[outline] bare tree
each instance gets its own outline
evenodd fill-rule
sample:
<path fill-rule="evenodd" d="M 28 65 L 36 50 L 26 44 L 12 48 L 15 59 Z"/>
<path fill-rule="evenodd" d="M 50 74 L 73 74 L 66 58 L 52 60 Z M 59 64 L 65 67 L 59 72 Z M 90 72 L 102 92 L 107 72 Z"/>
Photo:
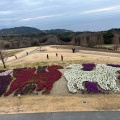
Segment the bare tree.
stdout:
<path fill-rule="evenodd" d="M 39 39 L 39 49 L 41 52 L 42 41 L 43 40 Z"/>
<path fill-rule="evenodd" d="M 2 42 L 0 42 L 0 58 L 3 64 L 3 67 L 6 68 L 4 57 L 4 53 L 3 49 L 4 47 L 4 43 Z"/>
<path fill-rule="evenodd" d="M 118 34 L 114 34 L 113 42 L 114 46 L 114 50 L 117 51 L 119 50 L 120 41 L 119 40 L 119 35 Z"/>
<path fill-rule="evenodd" d="M 4 67 L 5 69 L 6 67 L 3 55 L 1 54 L 3 54 L 1 49 L 0 52 L 0 57 Z"/>
<path fill-rule="evenodd" d="M 104 43 L 103 39 L 102 34 L 99 33 L 96 37 L 97 39 L 97 43 L 99 48 L 102 48 L 102 44 L 104 44 Z"/>

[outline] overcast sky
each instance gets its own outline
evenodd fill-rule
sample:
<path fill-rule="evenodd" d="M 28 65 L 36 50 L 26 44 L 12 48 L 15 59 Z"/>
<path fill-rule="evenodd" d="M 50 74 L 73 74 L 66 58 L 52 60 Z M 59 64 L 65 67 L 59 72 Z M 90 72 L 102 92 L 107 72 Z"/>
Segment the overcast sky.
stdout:
<path fill-rule="evenodd" d="M 0 0 L 0 29 L 5 28 L 17 27 L 22 26 L 26 26 L 35 27 L 42 30 L 51 29 L 58 29 L 56 28 L 63 29 L 67 29 L 77 31 L 89 31 L 87 30 L 96 31 L 105 30 L 113 28 L 120 28 L 120 0 Z"/>

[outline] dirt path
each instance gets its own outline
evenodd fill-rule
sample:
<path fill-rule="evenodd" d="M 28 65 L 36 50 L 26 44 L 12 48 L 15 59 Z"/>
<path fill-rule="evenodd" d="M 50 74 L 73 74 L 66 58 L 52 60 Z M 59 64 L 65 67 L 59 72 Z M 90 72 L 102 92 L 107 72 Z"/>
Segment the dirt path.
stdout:
<path fill-rule="evenodd" d="M 19 60 L 26 57 L 27 55 L 27 50 L 26 53 L 23 54 L 16 59 L 16 58 L 9 60 L 7 57 L 8 61 L 7 59 L 6 62 L 18 61 Z M 28 55 L 30 55 L 34 54 L 38 52 L 38 48 L 37 48 L 33 50 L 29 52 L 28 51 Z"/>
<path fill-rule="evenodd" d="M 63 55 L 64 59 L 64 62 L 70 61 L 74 61 L 73 62 L 77 60 L 86 62 L 103 63 L 110 63 L 119 64 L 120 62 L 120 55 L 117 53 L 111 53 L 92 51 L 88 51 L 80 50 L 80 52 L 72 53 L 72 50 L 70 49 L 57 49 L 57 47 L 54 47 L 54 48 L 50 46 L 43 46 L 40 52 L 39 49 L 38 51 L 39 47 L 29 48 L 24 49 L 23 51 L 17 54 L 18 58 L 19 59 L 15 59 L 14 55 L 13 57 L 9 57 L 7 60 L 6 64 L 12 66 L 18 66 L 18 67 L 22 65 L 24 66 L 24 64 L 32 64 L 42 62 L 49 62 L 54 61 L 59 62 L 61 61 L 61 57 L 59 56 Z M 48 60 L 47 61 L 46 55 L 48 54 L 50 59 Z M 56 58 L 56 53 L 58 53 L 58 58 Z M 30 55 L 26 55 L 26 50 L 29 54 Z"/>
<path fill-rule="evenodd" d="M 10 97 L 0 98 L 0 113 L 3 114 L 9 113 L 7 114 L 16 113 L 31 113 L 48 112 L 52 112 L 69 111 L 106 111 L 116 111 L 120 110 L 120 95 L 90 95 L 68 96 L 55 96 L 49 95 L 43 96 L 45 95 L 40 96 L 30 95 L 28 96 L 22 96 L 20 99 L 16 97 Z M 82 103 L 85 101 L 87 101 L 87 103 Z"/>

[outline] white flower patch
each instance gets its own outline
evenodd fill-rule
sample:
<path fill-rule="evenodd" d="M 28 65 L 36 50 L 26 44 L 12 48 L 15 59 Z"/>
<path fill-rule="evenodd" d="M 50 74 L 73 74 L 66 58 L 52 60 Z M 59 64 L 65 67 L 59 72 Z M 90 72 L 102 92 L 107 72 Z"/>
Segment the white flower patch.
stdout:
<path fill-rule="evenodd" d="M 116 82 L 117 78 L 116 76 L 116 72 L 120 70 L 120 68 L 108 66 L 104 64 L 97 64 L 95 69 L 91 71 L 84 71 L 82 70 L 83 66 L 80 64 L 73 64 L 66 67 L 67 70 L 64 73 L 64 77 L 65 77 L 68 83 L 67 82 L 67 86 L 70 92 L 75 93 L 77 92 L 77 88 L 76 90 L 75 85 L 77 85 L 77 87 L 79 90 L 83 90 L 84 88 L 82 84 L 82 83 L 86 81 L 95 82 L 104 90 L 110 90 L 117 93 L 120 93 L 120 88 L 117 87 Z"/>

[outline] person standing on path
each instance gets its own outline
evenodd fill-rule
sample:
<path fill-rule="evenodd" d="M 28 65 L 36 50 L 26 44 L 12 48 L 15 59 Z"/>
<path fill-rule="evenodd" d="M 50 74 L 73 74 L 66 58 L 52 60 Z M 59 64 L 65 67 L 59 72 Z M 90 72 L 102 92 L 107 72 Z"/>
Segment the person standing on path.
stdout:
<path fill-rule="evenodd" d="M 25 53 L 28 55 L 28 52 Z"/>
<path fill-rule="evenodd" d="M 63 61 L 63 56 L 61 54 L 61 61 Z"/>
<path fill-rule="evenodd" d="M 75 53 L 75 48 L 72 48 L 72 52 Z"/>
<path fill-rule="evenodd" d="M 56 52 L 56 58 L 58 58 L 58 54 Z"/>
<path fill-rule="evenodd" d="M 47 53 L 47 59 L 49 59 L 49 55 Z"/>

